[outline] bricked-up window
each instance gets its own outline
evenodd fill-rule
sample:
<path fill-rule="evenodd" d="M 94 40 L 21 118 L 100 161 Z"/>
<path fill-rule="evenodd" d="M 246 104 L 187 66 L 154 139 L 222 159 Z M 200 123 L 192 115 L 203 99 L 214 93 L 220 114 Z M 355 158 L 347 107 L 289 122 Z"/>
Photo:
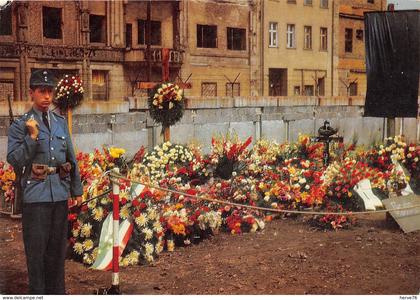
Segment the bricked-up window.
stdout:
<path fill-rule="evenodd" d="M 92 70 L 92 99 L 95 100 L 108 100 L 108 71 L 100 70 Z"/>
<path fill-rule="evenodd" d="M 312 27 L 310 26 L 304 26 L 304 49 L 312 49 Z"/>
<path fill-rule="evenodd" d="M 149 44 L 156 46 L 161 45 L 161 23 L 162 22 L 158 21 L 151 20 L 150 25 L 151 23 L 151 43 Z M 148 43 L 148 38 L 146 30 L 147 22 L 147 20 L 138 19 L 138 44 L 143 45 L 147 45 Z"/>
<path fill-rule="evenodd" d="M 217 96 L 217 83 L 213 82 L 202 82 L 201 87 L 201 96 Z"/>
<path fill-rule="evenodd" d="M 61 8 L 57 8 L 47 7 L 44 6 L 42 12 L 43 10 L 43 36 L 47 38 L 56 39 L 61 39 L 62 37 L 62 10 Z"/>
<path fill-rule="evenodd" d="M 352 82 L 351 84 L 350 82 L 349 91 L 349 96 L 357 96 L 358 92 L 358 84 L 356 82 Z"/>
<path fill-rule="evenodd" d="M 217 48 L 217 26 L 213 25 L 201 25 L 197 24 L 197 47 L 200 48 Z"/>
<path fill-rule="evenodd" d="M 93 43 L 105 43 L 106 41 L 106 21 L 105 16 L 91 14 L 89 17 L 90 35 L 90 42 Z"/>
<path fill-rule="evenodd" d="M 227 39 L 228 49 L 231 50 L 246 50 L 246 29 L 240 28 L 235 28 L 227 27 Z"/>
<path fill-rule="evenodd" d="M 323 78 L 318 78 L 317 88 L 318 90 L 318 95 L 321 96 L 325 96 L 325 77 L 321 77 Z"/>
<path fill-rule="evenodd" d="M 347 52 L 351 53 L 353 48 L 353 29 L 349 28 L 345 28 L 345 52 Z"/>
<path fill-rule="evenodd" d="M 314 86 L 312 85 L 305 85 L 304 88 L 304 94 L 307 96 L 313 96 L 314 94 Z"/>
<path fill-rule="evenodd" d="M 368 3 L 374 4 L 374 0 L 367 0 Z"/>
<path fill-rule="evenodd" d="M 0 35 L 11 35 L 12 33 L 12 6 L 11 2 L 9 2 L 2 6 L 0 4 Z"/>
<path fill-rule="evenodd" d="M 14 82 L 9 80 L 4 80 L 0 79 L 0 101 L 7 101 L 10 94 L 10 96 L 12 101 L 14 100 Z"/>
<path fill-rule="evenodd" d="M 236 96 L 240 96 L 240 83 L 226 83 L 226 96 L 232 97 Z"/>
<path fill-rule="evenodd" d="M 320 7 L 323 8 L 328 8 L 328 0 L 320 0 Z"/>
<path fill-rule="evenodd" d="M 269 47 L 278 47 L 278 23 L 276 22 L 269 22 Z"/>
<path fill-rule="evenodd" d="M 307 5 L 312 6 L 312 0 L 304 0 L 304 5 Z"/>
<path fill-rule="evenodd" d="M 287 24 L 287 48 L 296 48 L 295 29 L 295 25 L 293 24 Z"/>
<path fill-rule="evenodd" d="M 328 29 L 323 27 L 321 27 L 320 30 L 320 50 L 325 51 L 327 51 L 328 43 Z"/>
<path fill-rule="evenodd" d="M 362 29 L 358 29 L 357 31 L 356 29 L 356 39 L 363 41 L 363 31 Z"/>
<path fill-rule="evenodd" d="M 294 95 L 300 95 L 300 86 L 294 86 Z"/>

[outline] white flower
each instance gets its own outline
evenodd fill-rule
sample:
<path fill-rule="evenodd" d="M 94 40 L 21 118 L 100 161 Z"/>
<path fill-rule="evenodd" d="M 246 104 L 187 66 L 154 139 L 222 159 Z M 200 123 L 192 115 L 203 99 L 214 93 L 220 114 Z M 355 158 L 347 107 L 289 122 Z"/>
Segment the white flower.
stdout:
<path fill-rule="evenodd" d="M 158 216 L 155 209 L 151 208 L 148 208 L 147 210 L 148 214 L 148 218 L 151 220 L 153 220 L 157 219 Z"/>
<path fill-rule="evenodd" d="M 154 249 L 153 245 L 151 243 L 147 242 L 145 245 L 145 250 L 146 256 L 149 255 L 151 255 L 153 253 Z"/>
<path fill-rule="evenodd" d="M 84 223 L 81 229 L 81 232 L 80 236 L 83 237 L 90 237 L 92 228 L 92 225 L 90 223 L 86 223 L 85 225 Z"/>
<path fill-rule="evenodd" d="M 83 247 L 82 243 L 76 242 L 73 247 L 74 250 L 77 254 L 81 255 L 84 251 L 83 252 Z"/>
<path fill-rule="evenodd" d="M 139 226 L 144 226 L 148 221 L 146 214 L 142 213 L 141 215 L 136 218 L 135 219 L 135 223 Z"/>
<path fill-rule="evenodd" d="M 159 221 L 155 221 L 153 224 L 153 229 L 155 232 L 159 232 L 163 231 L 163 229 L 160 222 Z"/>
<path fill-rule="evenodd" d="M 153 238 L 153 231 L 148 228 L 143 229 L 142 231 L 145 235 L 145 240 L 149 240 Z"/>

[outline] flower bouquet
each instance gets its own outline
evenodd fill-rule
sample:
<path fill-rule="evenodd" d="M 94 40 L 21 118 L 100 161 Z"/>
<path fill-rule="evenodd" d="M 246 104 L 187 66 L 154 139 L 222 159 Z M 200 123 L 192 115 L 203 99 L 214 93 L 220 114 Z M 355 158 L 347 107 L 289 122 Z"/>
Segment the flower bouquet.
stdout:
<path fill-rule="evenodd" d="M 148 103 L 149 107 L 150 114 L 153 120 L 158 123 L 162 124 L 162 135 L 164 132 L 165 128 L 168 128 L 178 122 L 182 118 L 184 111 L 185 106 L 184 101 L 183 90 L 179 88 L 179 86 L 172 83 L 162 83 L 155 88 L 149 95 Z"/>
<path fill-rule="evenodd" d="M 58 83 L 56 87 L 56 93 L 54 101 L 54 104 L 60 109 L 62 113 L 74 108 L 81 104 L 82 100 L 83 100 L 84 90 L 82 83 L 82 81 L 79 76 L 75 76 L 65 75 Z"/>

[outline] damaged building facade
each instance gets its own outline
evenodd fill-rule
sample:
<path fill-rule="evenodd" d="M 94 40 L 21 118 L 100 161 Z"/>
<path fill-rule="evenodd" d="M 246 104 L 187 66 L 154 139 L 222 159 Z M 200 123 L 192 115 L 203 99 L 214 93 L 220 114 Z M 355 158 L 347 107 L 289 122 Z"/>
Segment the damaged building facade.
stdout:
<path fill-rule="evenodd" d="M 6 100 L 9 94 L 13 100 L 28 100 L 28 82 L 31 71 L 41 68 L 52 69 L 58 78 L 65 74 L 79 74 L 85 83 L 86 99 L 94 101 L 96 105 L 112 107 L 112 103 L 123 103 L 126 97 L 139 97 L 148 95 L 141 83 L 162 81 L 162 60 L 166 52 L 169 62 L 169 81 L 190 83 L 185 95 L 202 97 L 231 96 L 316 96 L 364 95 L 366 88 L 366 79 L 364 61 L 364 45 L 363 12 L 384 9 L 385 1 L 275 0 L 182 0 L 177 1 L 12 1 L 2 7 L 0 22 L 0 100 Z M 150 23 L 150 38 L 148 29 Z"/>

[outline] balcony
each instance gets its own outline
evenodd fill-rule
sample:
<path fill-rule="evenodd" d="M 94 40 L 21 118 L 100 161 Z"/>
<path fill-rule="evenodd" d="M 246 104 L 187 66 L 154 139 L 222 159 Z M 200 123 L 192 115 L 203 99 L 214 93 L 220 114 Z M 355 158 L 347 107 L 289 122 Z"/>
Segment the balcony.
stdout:
<path fill-rule="evenodd" d="M 146 63 L 147 61 L 146 48 L 142 48 L 140 49 L 129 49 L 124 52 L 124 61 L 129 63 L 138 62 L 142 62 Z M 179 64 L 179 65 L 183 63 L 183 54 L 181 51 L 170 49 L 169 52 L 169 63 L 172 64 Z M 162 48 L 151 48 L 151 62 L 153 63 L 160 64 L 162 61 Z"/>

